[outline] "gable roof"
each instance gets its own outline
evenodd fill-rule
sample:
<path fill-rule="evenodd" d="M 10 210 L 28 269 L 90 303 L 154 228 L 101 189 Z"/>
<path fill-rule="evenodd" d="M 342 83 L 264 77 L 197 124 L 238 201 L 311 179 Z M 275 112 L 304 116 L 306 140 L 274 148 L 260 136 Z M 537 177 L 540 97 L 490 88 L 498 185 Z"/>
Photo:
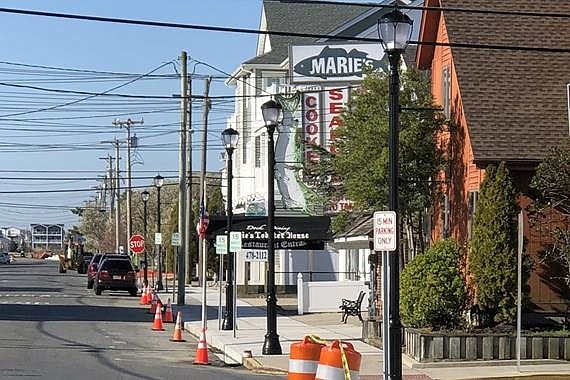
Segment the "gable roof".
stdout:
<path fill-rule="evenodd" d="M 566 85 L 570 82 L 570 53 L 557 53 L 515 50 L 504 50 L 452 47 L 452 55 L 475 161 L 480 165 L 501 160 L 520 163 L 537 162 L 543 157 L 549 147 L 557 144 L 569 134 L 568 105 Z M 570 49 L 570 18 L 535 17 L 525 16 L 480 14 L 442 11 L 450 44 L 505 45 L 519 47 L 525 46 Z M 443 7 L 491 10 L 520 11 L 570 14 L 570 2 L 555 0 L 439 0 Z"/>
<path fill-rule="evenodd" d="M 276 0 L 263 0 L 263 10 L 266 20 L 267 30 L 285 32 L 300 32 L 310 34 L 328 34 L 333 32 L 349 21 L 364 13 L 369 12 L 372 8 L 342 4 L 308 4 L 282 3 Z M 288 48 L 290 44 L 295 45 L 315 43 L 318 39 L 310 37 L 286 36 L 271 35 L 266 37 L 270 39 L 271 52 L 254 57 L 243 63 L 250 64 L 273 63 L 281 64 L 288 56 Z"/>

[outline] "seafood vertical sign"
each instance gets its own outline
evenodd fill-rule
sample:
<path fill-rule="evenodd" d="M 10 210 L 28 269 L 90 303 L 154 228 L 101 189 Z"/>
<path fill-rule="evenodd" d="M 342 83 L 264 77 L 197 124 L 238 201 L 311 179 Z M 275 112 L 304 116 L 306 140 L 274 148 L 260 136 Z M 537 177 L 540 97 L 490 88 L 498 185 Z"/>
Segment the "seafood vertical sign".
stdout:
<path fill-rule="evenodd" d="M 363 78 L 363 71 L 368 66 L 375 70 L 380 69 L 387 72 L 388 62 L 380 44 L 346 44 L 344 45 L 296 45 L 290 46 L 290 53 L 289 58 L 292 83 L 306 83 L 348 81 L 361 81 Z"/>

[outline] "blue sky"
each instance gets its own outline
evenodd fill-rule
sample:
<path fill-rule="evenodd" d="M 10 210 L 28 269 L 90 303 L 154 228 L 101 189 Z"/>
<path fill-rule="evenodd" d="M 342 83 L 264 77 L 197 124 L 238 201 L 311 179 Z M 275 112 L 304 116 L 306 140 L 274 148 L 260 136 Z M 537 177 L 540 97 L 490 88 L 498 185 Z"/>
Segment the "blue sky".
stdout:
<path fill-rule="evenodd" d="M 98 97 L 67 106 L 60 105 L 87 97 L 65 91 L 82 91 L 99 93 L 132 80 L 134 76 L 119 76 L 115 73 L 147 73 L 168 62 L 173 62 L 152 73 L 160 76 L 154 79 L 138 80 L 115 91 L 124 94 L 171 96 L 180 92 L 180 83 L 174 76 L 181 50 L 186 50 L 191 58 L 210 64 L 226 72 L 231 72 L 243 61 L 255 55 L 257 36 L 249 35 L 103 23 L 0 13 L 0 83 L 0 131 L 0 226 L 28 227 L 30 223 L 65 223 L 68 228 L 78 220 L 67 209 L 81 205 L 96 192 L 54 193 L 9 193 L 41 190 L 88 189 L 99 184 L 94 178 L 105 173 L 105 161 L 98 158 L 114 153 L 111 145 L 100 142 L 125 137 L 125 132 L 112 125 L 114 118 L 139 120 L 144 117 L 144 126 L 134 128 L 142 147 L 137 153 L 137 163 L 133 167 L 133 177 L 153 176 L 157 171 L 166 176 L 175 176 L 178 168 L 177 150 L 179 113 L 176 99 L 124 99 L 113 97 Z M 27 1 L 0 1 L 0 7 L 110 17 L 258 29 L 261 9 L 261 0 L 173 0 L 163 1 L 121 0 L 63 1 L 47 0 Z M 219 136 L 233 107 L 232 102 L 214 102 L 210 123 L 208 169 L 215 170 L 221 168 Z M 225 87 L 223 75 L 202 65 L 197 65 L 194 94 L 202 94 L 202 75 L 211 74 L 215 76 L 210 95 L 232 95 L 232 90 Z M 197 111 L 194 115 L 194 171 L 200 168 L 200 153 L 198 149 L 201 137 L 200 115 Z M 106 72 L 112 73 L 71 73 L 65 70 L 25 66 L 21 64 Z M 23 85 L 64 91 L 60 93 L 12 86 Z M 134 186 L 150 184 L 150 179 L 133 180 Z M 191 61 L 190 72 L 195 68 Z"/>

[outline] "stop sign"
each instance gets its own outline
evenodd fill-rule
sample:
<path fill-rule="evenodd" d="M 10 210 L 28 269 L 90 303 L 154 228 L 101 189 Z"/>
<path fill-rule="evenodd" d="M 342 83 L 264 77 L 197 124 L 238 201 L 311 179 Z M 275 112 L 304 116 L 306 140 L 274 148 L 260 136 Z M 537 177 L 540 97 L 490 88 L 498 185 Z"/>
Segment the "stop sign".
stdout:
<path fill-rule="evenodd" d="M 145 244 L 144 237 L 141 235 L 135 234 L 130 237 L 129 242 L 129 249 L 134 253 L 140 253 L 144 252 L 145 248 Z"/>

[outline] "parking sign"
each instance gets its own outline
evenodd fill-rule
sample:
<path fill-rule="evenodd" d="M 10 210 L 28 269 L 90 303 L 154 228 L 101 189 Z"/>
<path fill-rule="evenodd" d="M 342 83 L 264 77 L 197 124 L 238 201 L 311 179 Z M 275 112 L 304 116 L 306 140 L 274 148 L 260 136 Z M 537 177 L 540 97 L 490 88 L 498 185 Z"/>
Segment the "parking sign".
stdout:
<path fill-rule="evenodd" d="M 374 220 L 373 226 L 374 250 L 377 251 L 387 251 L 391 252 L 396 250 L 396 234 L 397 216 L 394 211 L 376 211 L 373 216 Z"/>

